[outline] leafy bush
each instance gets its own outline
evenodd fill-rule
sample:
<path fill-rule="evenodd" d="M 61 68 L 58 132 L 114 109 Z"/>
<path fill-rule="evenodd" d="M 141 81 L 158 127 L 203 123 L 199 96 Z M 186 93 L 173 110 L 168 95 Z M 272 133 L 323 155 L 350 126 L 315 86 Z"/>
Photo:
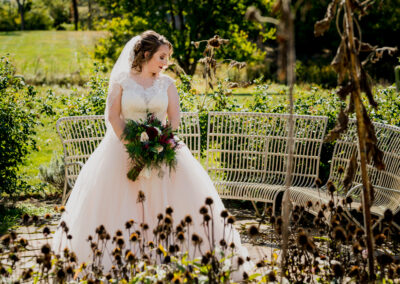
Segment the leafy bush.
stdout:
<path fill-rule="evenodd" d="M 13 31 L 18 29 L 18 26 L 15 20 L 18 16 L 17 11 L 9 9 L 10 8 L 5 5 L 0 5 L 0 31 Z"/>
<path fill-rule="evenodd" d="M 5 56 L 0 58 L 0 153 L 0 194 L 4 193 L 13 194 L 22 190 L 27 187 L 26 183 L 18 176 L 18 168 L 31 150 L 36 150 L 36 143 L 34 137 L 36 133 L 35 127 L 38 123 L 37 114 L 34 109 L 36 92 L 33 87 L 25 84 L 23 80 L 15 75 L 15 68 Z"/>
<path fill-rule="evenodd" d="M 296 69 L 296 78 L 299 82 L 308 83 L 312 83 L 321 85 L 327 88 L 335 87 L 337 84 L 337 75 L 331 66 L 321 63 L 322 64 L 317 64 L 313 62 L 305 64 L 301 61 L 297 61 L 295 69 Z"/>
<path fill-rule="evenodd" d="M 30 30 L 47 30 L 52 28 L 53 24 L 53 18 L 49 15 L 49 10 L 45 7 L 37 6 L 39 7 L 33 7 L 29 12 L 25 14 L 25 29 Z"/>

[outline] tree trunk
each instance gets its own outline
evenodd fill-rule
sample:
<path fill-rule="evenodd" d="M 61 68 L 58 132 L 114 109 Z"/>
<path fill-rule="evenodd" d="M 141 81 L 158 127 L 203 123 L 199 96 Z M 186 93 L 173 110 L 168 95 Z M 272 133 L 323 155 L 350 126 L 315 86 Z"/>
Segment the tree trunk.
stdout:
<path fill-rule="evenodd" d="M 89 12 L 88 17 L 88 30 L 91 30 L 92 28 L 92 4 L 91 0 L 88 0 L 88 14 Z"/>
<path fill-rule="evenodd" d="M 24 16 L 25 4 L 25 0 L 22 0 L 22 3 L 20 0 L 16 0 L 18 6 L 18 10 L 20 15 L 21 23 L 21 30 L 22 32 L 25 28 Z"/>
<path fill-rule="evenodd" d="M 361 171 L 363 187 L 362 202 L 364 217 L 364 221 L 366 233 L 368 256 L 368 266 L 370 281 L 374 279 L 374 252 L 372 230 L 371 224 L 370 199 L 371 186 L 368 175 L 367 168 L 366 145 L 366 132 L 363 112 L 365 111 L 361 100 L 361 95 L 360 84 L 358 75 L 360 70 L 357 70 L 356 55 L 356 49 L 354 39 L 354 31 L 351 5 L 349 0 L 346 0 L 345 5 L 346 28 L 347 30 L 350 55 L 350 73 L 356 88 L 352 93 L 354 97 L 354 101 L 357 120 L 357 128 L 359 140 L 359 151 L 361 166 Z"/>
<path fill-rule="evenodd" d="M 78 12 L 78 0 L 72 0 L 73 13 L 74 19 L 75 29 L 77 32 L 78 28 L 79 17 Z"/>
<path fill-rule="evenodd" d="M 290 0 L 283 0 L 281 10 L 283 14 L 280 25 L 283 26 L 281 32 L 287 35 L 286 42 L 286 48 L 279 52 L 286 52 L 280 56 L 287 56 L 286 62 L 286 66 L 281 66 L 281 68 L 286 68 L 286 78 L 289 89 L 288 91 L 289 107 L 288 133 L 287 148 L 287 158 L 285 182 L 285 190 L 282 202 L 282 249 L 281 272 L 281 280 L 283 283 L 283 279 L 287 270 L 287 255 L 289 236 L 289 230 L 290 222 L 289 218 L 291 209 L 291 205 L 290 188 L 292 184 L 293 159 L 294 149 L 293 150 L 294 143 L 294 122 L 293 118 L 294 108 L 294 101 L 293 92 L 295 80 L 295 74 L 294 70 L 295 64 L 294 24 L 294 17 L 290 6 L 291 2 Z"/>

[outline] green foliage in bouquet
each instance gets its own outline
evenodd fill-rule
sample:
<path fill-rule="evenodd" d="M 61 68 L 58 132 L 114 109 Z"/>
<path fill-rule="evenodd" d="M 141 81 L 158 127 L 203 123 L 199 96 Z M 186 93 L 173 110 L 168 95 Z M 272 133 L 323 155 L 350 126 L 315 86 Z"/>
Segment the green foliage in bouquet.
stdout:
<path fill-rule="evenodd" d="M 169 167 L 170 171 L 176 167 L 176 149 L 179 147 L 177 138 L 169 124 L 165 125 L 152 113 L 148 113 L 145 121 L 141 120 L 137 121 L 129 120 L 126 124 L 123 135 L 125 140 L 130 141 L 125 146 L 132 162 L 132 167 L 127 174 L 128 178 L 134 181 L 136 180 L 143 169 L 147 171 L 151 169 L 158 169 L 161 177 L 163 173 L 161 170 L 163 163 Z"/>

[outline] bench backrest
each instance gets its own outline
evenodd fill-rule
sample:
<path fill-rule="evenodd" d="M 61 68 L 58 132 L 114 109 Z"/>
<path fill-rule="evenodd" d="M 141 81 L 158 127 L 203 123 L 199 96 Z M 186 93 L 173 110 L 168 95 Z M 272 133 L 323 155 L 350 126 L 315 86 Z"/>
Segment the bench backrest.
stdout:
<path fill-rule="evenodd" d="M 289 114 L 283 114 L 232 112 L 210 112 L 208 119 L 207 150 L 207 169 L 213 181 L 244 182 L 270 184 L 284 184 L 286 175 L 288 128 Z M 318 176 L 321 148 L 327 124 L 327 117 L 317 116 L 294 115 L 294 164 L 292 185 L 297 186 L 311 186 Z"/>
<path fill-rule="evenodd" d="M 60 118 L 57 122 L 57 129 L 63 145 L 64 153 L 64 158 L 65 164 L 72 164 L 71 166 L 67 167 L 66 177 L 73 185 L 79 173 L 81 168 L 78 164 L 73 164 L 78 162 L 84 164 L 102 140 L 106 131 L 105 121 L 103 115 L 95 115 L 91 116 L 73 116 Z M 200 131 L 199 118 L 197 113 L 183 112 L 181 114 L 181 124 L 178 131 L 178 135 L 185 143 L 193 154 L 195 158 L 200 159 Z"/>
<path fill-rule="evenodd" d="M 339 174 L 339 168 L 342 167 L 345 171 L 354 152 L 358 156 L 358 141 L 356 120 L 350 120 L 348 124 L 348 128 L 346 132 L 341 135 L 341 137 L 336 140 L 335 143 L 333 154 L 331 161 L 329 180 L 333 181 L 339 190 L 343 187 L 343 180 L 344 174 Z"/>
<path fill-rule="evenodd" d="M 379 170 L 375 167 L 373 162 L 367 165 L 368 173 L 371 183 L 375 188 L 375 195 L 374 206 L 383 206 L 390 209 L 395 212 L 400 211 L 400 128 L 395 126 L 387 125 L 375 122 L 373 123 L 378 143 L 378 147 L 383 153 L 383 159 L 385 166 L 385 170 Z M 358 151 L 358 141 L 356 121 L 353 118 L 349 123 L 348 131 L 336 142 L 332 159 L 330 178 L 337 184 L 339 189 L 343 186 L 343 175 L 338 175 L 338 169 L 341 165 L 345 170 L 353 153 L 356 152 L 357 156 L 357 170 L 352 187 L 362 184 L 362 180 L 359 156 Z"/>

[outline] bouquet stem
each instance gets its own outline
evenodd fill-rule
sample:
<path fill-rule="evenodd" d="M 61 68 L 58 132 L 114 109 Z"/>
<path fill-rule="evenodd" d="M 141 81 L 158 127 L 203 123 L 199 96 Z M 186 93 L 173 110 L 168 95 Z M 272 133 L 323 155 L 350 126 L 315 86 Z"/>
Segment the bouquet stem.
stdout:
<path fill-rule="evenodd" d="M 139 164 L 141 165 L 136 165 L 134 166 L 128 171 L 127 176 L 130 180 L 135 181 L 138 177 L 140 173 L 144 168 L 144 165 L 143 165 Z"/>

